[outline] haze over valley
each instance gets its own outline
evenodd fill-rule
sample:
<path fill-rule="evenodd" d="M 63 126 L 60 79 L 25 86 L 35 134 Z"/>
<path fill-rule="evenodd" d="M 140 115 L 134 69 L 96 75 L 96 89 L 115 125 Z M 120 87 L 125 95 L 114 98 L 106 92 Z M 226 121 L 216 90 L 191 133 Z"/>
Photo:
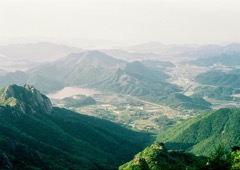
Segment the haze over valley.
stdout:
<path fill-rule="evenodd" d="M 153 170 L 163 169 L 168 170 L 178 169 L 231 170 L 240 169 L 240 65 L 239 2 L 234 0 L 189 1 L 165 0 L 116 1 L 102 0 L 78 1 L 70 0 L 30 1 L 2 0 L 0 4 L 0 20 L 2 24 L 0 30 L 0 169 L 62 169 Z"/>

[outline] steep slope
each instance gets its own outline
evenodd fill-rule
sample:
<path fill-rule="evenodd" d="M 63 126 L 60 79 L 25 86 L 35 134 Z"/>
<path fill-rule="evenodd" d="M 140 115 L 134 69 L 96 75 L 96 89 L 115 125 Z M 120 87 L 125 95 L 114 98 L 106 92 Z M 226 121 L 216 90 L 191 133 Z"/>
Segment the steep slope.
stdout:
<path fill-rule="evenodd" d="M 141 70 L 134 72 L 135 68 L 130 68 L 128 69 L 123 69 L 125 70 L 120 69 L 112 70 L 105 74 L 104 76 L 100 75 L 98 76 L 98 80 L 88 84 L 87 87 L 97 88 L 101 90 L 115 92 L 129 95 L 134 96 L 142 97 L 145 99 L 155 101 L 155 99 L 167 94 L 177 92 L 181 90 L 176 86 L 169 83 L 165 82 L 165 77 L 167 77 L 167 75 L 163 73 L 162 75 L 157 73 L 153 71 L 149 72 L 145 72 L 139 71 Z M 153 74 L 156 73 L 156 75 Z"/>
<path fill-rule="evenodd" d="M 92 82 L 99 80 L 102 80 L 113 68 L 115 69 L 119 66 L 125 63 L 125 61 L 116 59 L 101 52 L 97 51 L 85 51 L 87 52 L 78 53 L 74 53 L 69 55 L 64 58 L 54 62 L 52 62 L 48 64 L 42 65 L 32 70 L 31 71 L 32 74 L 41 76 L 49 79 L 50 78 L 54 79 L 60 82 L 64 82 L 70 85 L 80 85 Z"/>
<path fill-rule="evenodd" d="M 7 87 L 0 89 L 0 152 L 8 160 L 8 164 L 1 165 L 2 167 L 11 166 L 15 169 L 32 169 L 36 168 L 47 169 L 115 169 L 121 164 L 127 161 L 137 152 L 141 150 L 150 139 L 148 134 L 145 134 L 131 131 L 113 123 L 103 120 L 83 115 L 63 109 L 57 108 L 53 108 L 49 99 L 31 86 L 27 85 L 23 87 L 12 85 Z"/>
<path fill-rule="evenodd" d="M 166 149 L 163 143 L 155 143 L 151 145 L 152 146 L 146 148 L 141 152 L 136 155 L 135 155 L 133 160 L 119 167 L 119 170 L 155 170 L 159 169 L 170 170 L 176 169 L 180 170 L 191 169 L 196 169 L 202 161 L 205 162 L 203 161 L 207 162 L 205 158 L 200 158 L 188 153 L 181 151 L 172 151 L 174 150 L 169 151 Z"/>
<path fill-rule="evenodd" d="M 214 111 L 208 112 L 197 117 L 189 120 L 176 126 L 169 129 L 163 132 L 159 133 L 157 140 L 159 141 L 166 142 L 166 146 L 170 149 L 182 149 L 190 151 L 198 155 L 211 155 L 209 154 L 215 150 L 213 149 L 220 145 L 224 145 L 225 147 L 229 149 L 233 146 L 240 145 L 240 141 L 239 139 L 240 133 L 239 129 L 240 123 L 240 109 L 234 108 L 231 109 L 225 108 Z"/>
<path fill-rule="evenodd" d="M 4 106 L 10 106 L 15 110 L 20 113 L 43 113 L 50 114 L 52 111 L 52 106 L 51 102 L 47 97 L 43 95 L 37 90 L 33 87 L 28 85 L 24 85 L 24 87 L 20 87 L 16 85 L 10 85 L 3 89 L 0 98 L 0 104 Z"/>

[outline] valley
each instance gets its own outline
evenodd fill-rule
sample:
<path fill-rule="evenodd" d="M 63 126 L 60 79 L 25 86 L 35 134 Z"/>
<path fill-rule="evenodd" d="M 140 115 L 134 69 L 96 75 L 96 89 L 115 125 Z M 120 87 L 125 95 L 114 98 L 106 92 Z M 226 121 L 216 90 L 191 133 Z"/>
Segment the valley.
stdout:
<path fill-rule="evenodd" d="M 172 107 L 159 103 L 148 101 L 140 98 L 136 96 L 114 93 L 107 91 L 103 91 L 95 89 L 86 88 L 85 86 L 70 86 L 63 89 L 54 93 L 48 94 L 48 96 L 52 101 L 54 105 L 60 107 L 64 107 L 64 98 L 68 97 L 75 98 L 76 95 L 83 95 L 90 96 L 96 100 L 96 104 L 78 107 L 66 107 L 67 108 L 83 114 L 109 120 L 113 122 L 118 123 L 128 128 L 139 131 L 153 132 L 155 133 L 168 127 L 172 126 L 201 113 L 201 111 L 186 109 L 176 108 Z M 167 70 L 166 73 L 168 73 L 171 77 L 168 81 L 179 86 L 184 89 L 182 93 L 188 96 L 194 94 L 193 89 L 200 85 L 194 81 L 194 77 L 200 73 L 206 72 L 207 69 L 200 67 L 188 65 L 184 65 L 178 64 L 178 66 Z M 213 105 L 212 107 L 215 109 L 223 107 L 226 102 L 205 98 L 206 100 L 211 102 Z M 190 73 L 189 75 L 189 70 L 195 70 Z"/>
<path fill-rule="evenodd" d="M 198 154 L 203 153 L 207 158 L 213 150 L 209 149 L 203 152 L 203 148 L 208 146 L 213 147 L 227 141 L 226 138 L 232 138 L 230 144 L 226 146 L 229 151 L 232 145 L 239 145 L 237 137 L 231 133 L 225 133 L 222 129 L 229 128 L 229 131 L 237 131 L 235 127 L 223 125 L 232 123 L 237 124 L 238 109 L 240 105 L 239 71 L 237 66 L 230 67 L 222 65 L 200 66 L 191 62 L 196 57 L 184 56 L 162 56 L 158 54 L 152 56 L 148 53 L 137 57 L 140 52 L 107 51 L 108 55 L 98 50 L 92 50 L 68 54 L 51 61 L 37 65 L 22 71 L 17 70 L 12 72 L 2 66 L 0 72 L 0 114 L 4 115 L 2 121 L 8 120 L 8 125 L 2 129 L 3 133 L 6 127 L 12 130 L 11 141 L 17 141 L 19 146 L 32 147 L 35 154 L 35 146 L 32 139 L 27 144 L 25 137 L 21 133 L 19 141 L 14 130 L 22 131 L 28 134 L 28 138 L 35 138 L 43 140 L 42 136 L 34 135 L 25 123 L 31 126 L 35 124 L 37 130 L 43 135 L 43 127 L 50 131 L 57 136 L 63 136 L 64 140 L 52 138 L 41 146 L 50 145 L 48 149 L 53 150 L 51 140 L 56 141 L 57 145 L 56 153 L 60 154 L 64 161 L 60 168 L 72 167 L 68 160 L 68 154 L 74 153 L 64 142 L 68 141 L 74 143 L 74 147 L 86 147 L 85 154 L 89 152 L 89 156 L 84 156 L 77 150 L 73 159 L 74 167 L 94 167 L 98 169 L 107 167 L 116 168 L 127 161 L 131 160 L 132 156 L 151 143 L 159 142 L 148 147 L 131 161 L 121 167 L 128 168 L 135 163 L 145 159 L 148 165 L 153 167 L 152 160 L 148 160 L 148 151 L 156 156 L 167 155 L 175 162 L 183 157 L 186 162 L 183 164 L 188 164 L 188 159 L 196 163 L 207 160 Z M 116 147 L 120 144 L 121 148 L 112 161 L 112 153 L 111 146 L 105 146 L 104 141 Z M 57 159 L 51 158 L 51 161 L 41 161 L 56 168 Z M 23 122 L 13 126 L 13 123 L 9 116 L 17 120 L 18 116 Z M 169 150 L 159 150 L 159 143 L 163 142 Z M 103 157 L 102 161 L 95 160 L 91 161 L 91 156 L 95 152 L 97 158 Z M 15 150 L 11 153 L 8 148 L 3 150 L 11 156 L 16 156 Z M 4 133 L 0 138 L 0 142 L 6 143 L 7 139 Z M 136 147 L 125 154 L 123 151 L 136 144 Z M 41 150 L 41 154 L 48 159 L 52 153 L 45 153 Z M 46 96 L 42 95 L 34 88 L 36 86 Z M 222 121 L 221 126 L 210 121 Z M 39 166 L 30 161 L 26 165 Z M 179 148 L 187 151 L 187 153 L 178 152 Z M 128 55 L 132 61 L 124 60 Z M 80 161 L 82 165 L 77 164 L 79 159 L 86 159 Z M 88 136 L 88 132 L 98 137 Z M 162 162 L 158 162 L 159 166 L 165 166 Z M 132 133 L 131 141 L 127 140 Z M 5 117 L 9 110 L 11 114 Z M 196 167 L 194 163 L 188 166 Z M 42 116 L 37 114 L 51 114 Z M 126 155 L 126 159 L 119 158 Z M 117 54 L 116 58 L 110 55 Z M 63 155 L 62 150 L 68 153 Z M 213 124 L 215 130 L 211 130 Z M 122 58 L 120 54 L 125 54 Z M 44 125 L 44 121 L 49 122 Z M 108 166 L 107 161 L 111 161 Z M 168 164 L 168 160 L 164 162 Z M 167 166 L 171 167 L 171 163 Z M 22 164 L 18 166 L 26 166 Z"/>
<path fill-rule="evenodd" d="M 68 107 L 68 109 L 71 109 L 80 113 L 100 118 L 112 121 L 134 130 L 140 131 L 155 132 L 168 126 L 172 125 L 190 117 L 189 115 L 167 106 L 162 105 L 142 100 L 135 97 L 109 93 L 111 94 L 95 94 L 90 96 L 94 98 L 98 102 L 94 105 L 90 105 L 78 107 Z M 64 107 L 64 101 L 60 100 L 52 99 L 54 105 L 61 107 Z"/>
<path fill-rule="evenodd" d="M 77 0 L 52 0 L 48 1 L 38 0 L 0 0 L 0 164 L 0 170 L 240 170 L 240 26 L 240 1 L 236 0 L 195 1 L 189 0 L 139 0 L 101 0 L 97 1 Z"/>

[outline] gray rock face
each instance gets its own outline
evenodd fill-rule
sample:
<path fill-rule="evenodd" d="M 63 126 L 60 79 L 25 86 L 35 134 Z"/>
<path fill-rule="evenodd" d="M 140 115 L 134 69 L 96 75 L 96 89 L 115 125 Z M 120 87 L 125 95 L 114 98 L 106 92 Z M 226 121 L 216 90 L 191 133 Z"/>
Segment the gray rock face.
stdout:
<path fill-rule="evenodd" d="M 32 86 L 25 84 L 23 87 L 15 85 L 11 85 L 6 87 L 0 97 L 0 103 L 4 105 L 8 105 L 12 107 L 16 107 L 21 113 L 43 113 L 50 114 L 52 111 L 52 104 L 50 100 L 50 99 L 43 95 L 37 90 Z"/>

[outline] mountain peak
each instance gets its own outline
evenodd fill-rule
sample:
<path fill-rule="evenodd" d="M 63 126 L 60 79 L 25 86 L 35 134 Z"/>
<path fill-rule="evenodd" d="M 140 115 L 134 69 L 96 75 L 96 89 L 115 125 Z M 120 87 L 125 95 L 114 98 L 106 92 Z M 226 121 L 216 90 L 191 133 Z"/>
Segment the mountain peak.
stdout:
<path fill-rule="evenodd" d="M 74 53 L 70 54 L 65 58 L 59 61 L 61 62 L 57 64 L 71 65 L 71 66 L 75 65 L 88 66 L 100 67 L 107 68 L 114 68 L 118 66 L 126 63 L 126 61 L 118 59 L 115 58 L 100 51 L 94 50 L 90 51 L 86 51 L 79 53 Z"/>
<path fill-rule="evenodd" d="M 47 97 L 43 95 L 36 89 L 32 86 L 26 84 L 22 87 L 14 84 L 15 85 L 10 85 L 1 90 L 0 91 L 0 105 L 8 106 L 17 108 L 18 111 L 22 113 L 29 113 L 27 112 L 34 113 L 45 113 L 50 114 L 52 111 L 52 106 L 51 102 Z"/>

